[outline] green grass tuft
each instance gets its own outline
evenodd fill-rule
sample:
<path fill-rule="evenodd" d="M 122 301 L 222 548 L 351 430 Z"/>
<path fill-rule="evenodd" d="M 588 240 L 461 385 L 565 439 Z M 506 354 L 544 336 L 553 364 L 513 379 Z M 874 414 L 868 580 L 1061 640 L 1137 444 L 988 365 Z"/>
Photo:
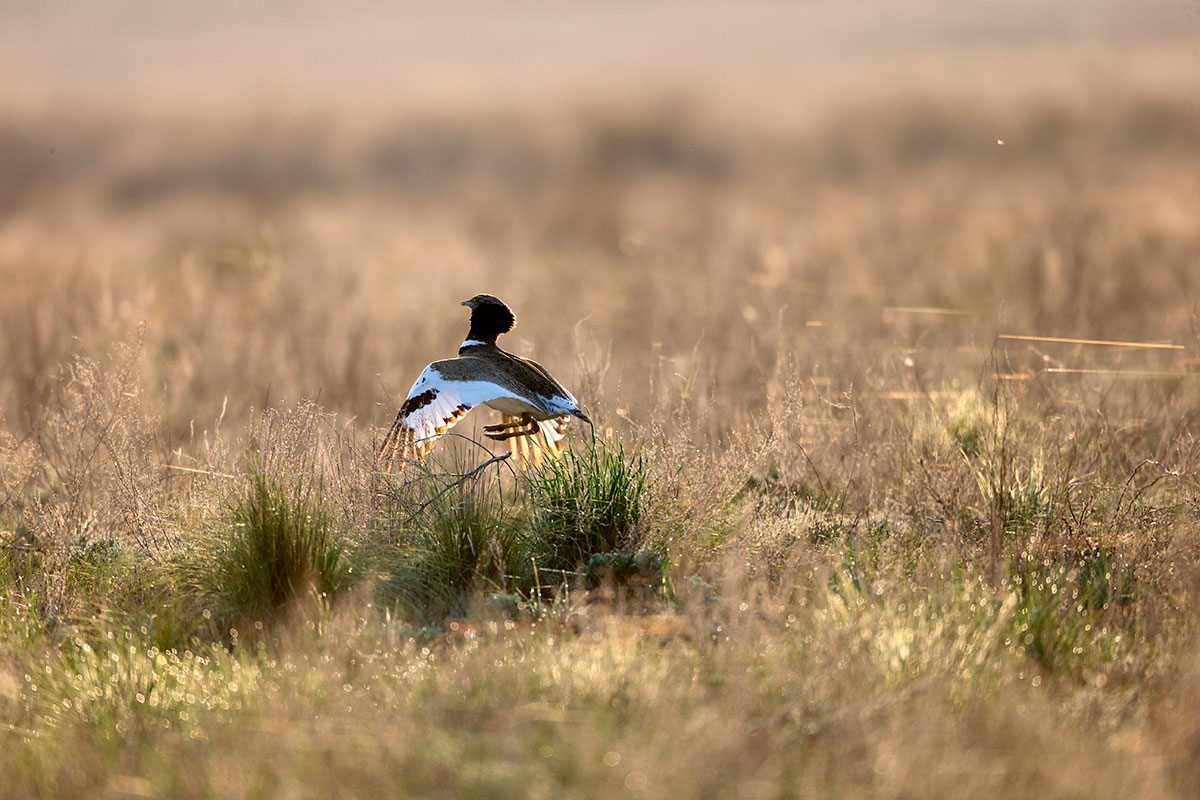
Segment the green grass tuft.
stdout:
<path fill-rule="evenodd" d="M 187 558 L 192 584 L 202 605 L 223 629 L 225 625 L 268 620 L 281 616 L 299 600 L 313 596 L 330 600 L 350 588 L 354 572 L 348 560 L 341 526 L 326 503 L 320 487 L 308 480 L 270 475 L 258 464 L 251 466 L 248 483 L 228 499 L 224 521 L 228 527 Z"/>
<path fill-rule="evenodd" d="M 576 570 L 596 554 L 616 551 L 631 552 L 637 547 L 643 513 L 646 507 L 649 483 L 647 465 L 641 457 L 628 458 L 621 443 L 612 446 L 598 440 L 591 447 L 568 451 L 562 459 L 548 463 L 529 475 L 526 482 L 532 511 L 530 545 L 540 570 L 562 573 Z"/>
<path fill-rule="evenodd" d="M 527 592 L 533 583 L 532 565 L 526 555 L 520 517 L 505 502 L 497 482 L 471 479 L 446 486 L 433 479 L 416 490 L 415 499 L 393 509 L 384 531 L 395 545 L 383 558 L 387 578 L 380 587 L 380 601 L 386 606 L 399 606 L 408 616 L 423 622 L 466 614 L 474 595 L 485 593 Z"/>

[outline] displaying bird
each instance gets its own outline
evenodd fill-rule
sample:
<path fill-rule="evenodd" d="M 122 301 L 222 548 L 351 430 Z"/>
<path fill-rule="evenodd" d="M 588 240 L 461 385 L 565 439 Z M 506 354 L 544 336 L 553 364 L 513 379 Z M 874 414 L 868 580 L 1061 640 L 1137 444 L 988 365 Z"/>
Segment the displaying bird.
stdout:
<path fill-rule="evenodd" d="M 432 362 L 421 373 L 410 390 L 382 444 L 378 456 L 389 473 L 396 459 L 421 461 L 437 439 L 455 425 L 474 407 L 484 404 L 502 413 L 502 423 L 484 426 L 485 435 L 493 440 L 506 441 L 522 467 L 528 460 L 540 465 L 543 451 L 555 458 L 562 453 L 568 418 L 575 417 L 592 424 L 571 394 L 538 363 L 509 353 L 495 345 L 497 337 L 512 330 L 516 319 L 508 307 L 493 295 L 479 294 L 461 304 L 471 309 L 470 328 L 456 358 Z"/>

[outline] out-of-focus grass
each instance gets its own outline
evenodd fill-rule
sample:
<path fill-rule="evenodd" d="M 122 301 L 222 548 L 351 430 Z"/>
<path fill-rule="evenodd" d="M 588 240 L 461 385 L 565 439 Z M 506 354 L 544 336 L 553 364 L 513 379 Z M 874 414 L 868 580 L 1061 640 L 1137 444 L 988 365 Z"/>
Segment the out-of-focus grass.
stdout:
<path fill-rule="evenodd" d="M 673 630 L 614 628 L 612 619 L 575 606 L 535 620 L 477 619 L 431 639 L 370 612 L 326 615 L 275 633 L 251 648 L 203 644 L 162 651 L 134 628 L 100 625 L 87 636 L 77 634 L 6 657 L 3 764 L 10 794 L 49 788 L 68 797 L 98 791 L 188 796 L 390 791 L 438 796 L 521 796 L 568 791 L 586 796 L 645 791 L 773 796 L 786 786 L 804 794 L 868 795 L 897 790 L 929 795 L 964 789 L 976 794 L 1158 796 L 1172 785 L 1170 767 L 1118 744 L 1121 731 L 1154 729 L 1127 717 L 1169 701 L 1137 696 L 1163 658 L 1138 626 L 1076 613 L 1068 591 L 1031 598 L 1011 582 L 992 587 L 974 578 L 888 571 L 857 587 L 860 578 L 836 569 L 777 584 L 729 582 L 713 601 L 683 600 Z M 1078 672 L 1042 660 L 1037 649 L 1044 638 L 1077 649 Z M 11 612 L 5 615 L 5 636 L 16 634 Z M 1162 677 L 1161 691 L 1172 692 L 1176 678 Z M 1166 744 L 1187 730 L 1167 729 Z"/>
<path fill-rule="evenodd" d="M 1197 793 L 1195 629 L 1198 513 L 1194 304 L 1200 288 L 1195 108 L 1123 96 L 1108 102 L 947 110 L 931 102 L 852 112 L 796 138 L 725 128 L 678 110 L 542 126 L 514 121 L 416 122 L 341 138 L 286 126 L 170 136 L 150 125 L 132 149 L 113 148 L 123 124 L 105 120 L 68 148 L 74 170 L 0 169 L 25 181 L 0 209 L 0 410 L 0 796 L 755 796 L 1190 797 Z M 583 400 L 596 423 L 596 441 L 522 479 L 495 465 L 465 480 L 473 459 L 447 442 L 411 484 L 373 471 L 374 439 L 421 365 L 452 353 L 465 328 L 457 301 L 486 289 L 513 304 L 520 322 L 505 344 L 544 363 Z M 38 124 L 24 119 L 5 128 L 6 160 L 37 152 Z M 1178 346 L 1169 348 L 997 338 L 997 332 Z"/>

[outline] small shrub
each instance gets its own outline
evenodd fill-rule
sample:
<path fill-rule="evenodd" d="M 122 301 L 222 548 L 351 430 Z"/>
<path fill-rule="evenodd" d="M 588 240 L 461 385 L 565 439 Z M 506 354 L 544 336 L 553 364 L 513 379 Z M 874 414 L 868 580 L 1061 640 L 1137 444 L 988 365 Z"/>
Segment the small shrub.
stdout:
<path fill-rule="evenodd" d="M 1077 680 L 1083 676 L 1089 666 L 1112 663 L 1127 653 L 1141 634 L 1139 621 L 1135 615 L 1124 618 L 1112 609 L 1110 601 L 1131 604 L 1136 589 L 1133 576 L 1118 569 L 1112 554 L 1102 551 L 1082 553 L 1078 558 L 1040 558 L 1027 551 L 1010 564 L 1006 583 L 1015 598 L 1013 628 L 1006 636 L 1045 669 L 1055 671 Z"/>
<path fill-rule="evenodd" d="M 989 513 L 998 519 L 1005 532 L 1031 532 L 1045 522 L 1053 509 L 1054 499 L 1052 487 L 1044 469 L 1039 462 L 1034 462 L 1030 468 L 1024 471 L 1018 468 L 1007 470 L 986 465 L 976 471 L 977 482 Z"/>
<path fill-rule="evenodd" d="M 486 591 L 494 593 L 527 592 L 533 584 L 532 565 L 525 552 L 521 526 L 507 507 L 497 485 L 473 479 L 445 487 L 434 480 L 423 486 L 385 524 L 396 546 L 381 554 L 383 570 L 389 576 L 380 587 L 383 605 L 398 604 L 417 620 L 428 620 L 465 614 L 473 594 Z"/>
<path fill-rule="evenodd" d="M 616 551 L 629 552 L 636 546 L 638 527 L 644 510 L 648 483 L 647 468 L 643 458 L 627 458 L 621 445 L 611 446 L 597 441 L 591 448 L 570 451 L 560 460 L 548 463 L 528 476 L 527 483 L 532 516 L 530 549 L 539 569 L 558 574 L 576 570 L 596 554 Z"/>
<path fill-rule="evenodd" d="M 1113 605 L 1123 606 L 1131 604 L 1136 596 L 1137 582 L 1135 570 L 1129 560 L 1121 558 L 1112 547 L 1086 547 L 1075 556 L 1074 573 L 1076 580 L 1076 589 L 1081 603 L 1092 609 L 1106 609 Z"/>
<path fill-rule="evenodd" d="M 342 532 L 318 487 L 302 479 L 286 479 L 268 474 L 257 464 L 251 468 L 248 484 L 228 501 L 225 519 L 229 530 L 207 546 L 200 547 L 190 560 L 191 582 L 199 591 L 198 598 L 223 624 L 274 618 L 312 591 L 330 599 L 350 587 L 352 572 L 342 540 Z"/>

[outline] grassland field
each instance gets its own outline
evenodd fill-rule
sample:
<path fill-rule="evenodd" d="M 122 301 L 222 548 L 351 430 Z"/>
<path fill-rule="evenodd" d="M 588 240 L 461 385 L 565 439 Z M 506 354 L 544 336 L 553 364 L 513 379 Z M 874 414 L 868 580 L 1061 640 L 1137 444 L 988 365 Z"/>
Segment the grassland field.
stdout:
<path fill-rule="evenodd" d="M 784 122 L 763 110 L 734 117 L 686 92 L 649 91 L 625 102 L 471 104 L 397 115 L 203 111 L 80 107 L 68 121 L 37 111 L 27 82 L 0 126 L 0 797 L 288 797 L 1187 798 L 1200 794 L 1200 481 L 1200 109 L 1183 59 L 1166 69 L 1148 52 L 1128 73 L 1174 79 L 1081 80 L 1069 91 L 1028 78 L 1018 90 L 867 92 Z M 468 417 L 425 467 L 381 475 L 373 451 L 420 368 L 454 352 L 467 328 L 460 300 L 487 290 L 515 309 L 518 327 L 500 343 L 549 367 L 583 402 L 597 430 L 573 429 L 568 457 L 528 473 L 481 461 L 482 411 Z"/>

